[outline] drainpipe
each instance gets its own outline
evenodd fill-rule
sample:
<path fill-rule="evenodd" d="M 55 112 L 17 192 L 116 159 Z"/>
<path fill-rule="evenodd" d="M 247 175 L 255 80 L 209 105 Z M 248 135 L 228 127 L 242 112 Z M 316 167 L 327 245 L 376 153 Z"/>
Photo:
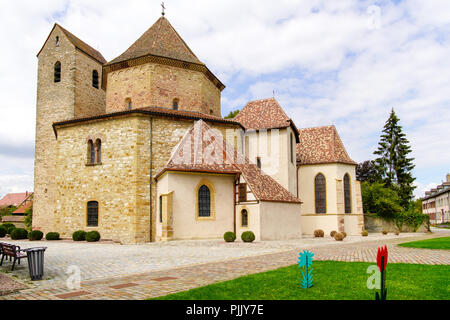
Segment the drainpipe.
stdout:
<path fill-rule="evenodd" d="M 150 200 L 149 204 L 150 212 L 150 242 L 152 242 L 152 181 L 153 183 L 152 172 L 153 156 L 152 152 L 153 124 L 153 119 L 154 118 L 150 117 L 150 177 L 149 182 Z"/>
<path fill-rule="evenodd" d="M 233 189 L 233 209 L 234 207 L 233 214 L 233 231 L 236 235 L 236 189 L 237 183 L 239 180 L 239 175 L 238 173 L 235 177 L 235 179 Z"/>

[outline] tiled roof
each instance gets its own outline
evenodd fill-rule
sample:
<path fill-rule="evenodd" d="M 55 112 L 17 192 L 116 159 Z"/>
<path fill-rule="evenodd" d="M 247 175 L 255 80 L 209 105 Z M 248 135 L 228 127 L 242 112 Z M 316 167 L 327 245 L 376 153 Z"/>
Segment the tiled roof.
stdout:
<path fill-rule="evenodd" d="M 244 177 L 253 193 L 258 200 L 265 201 L 274 201 L 300 203 L 300 200 L 290 193 L 272 178 L 267 175 L 254 164 L 236 150 L 214 130 L 212 130 L 203 120 L 198 120 L 190 130 L 185 135 L 174 149 L 170 158 L 163 170 L 156 175 L 156 179 L 166 171 L 191 171 L 217 173 L 232 174 L 241 173 Z M 198 141 L 202 141 L 201 145 Z"/>
<path fill-rule="evenodd" d="M 24 214 L 26 210 L 32 206 L 33 205 L 33 201 L 26 201 L 24 205 L 21 206 L 12 213 L 15 214 Z"/>
<path fill-rule="evenodd" d="M 242 126 L 241 124 L 233 119 L 227 119 L 220 117 L 212 115 L 204 114 L 199 112 L 182 110 L 176 110 L 168 108 L 160 107 L 144 107 L 130 110 L 126 110 L 122 111 L 103 114 L 89 117 L 77 118 L 57 122 L 53 123 L 53 127 L 69 124 L 89 121 L 96 120 L 103 120 L 115 117 L 138 113 L 151 115 L 158 116 L 162 116 L 186 119 L 197 120 L 202 119 L 208 121 Z"/>
<path fill-rule="evenodd" d="M 107 62 L 106 60 L 101 53 L 93 48 L 77 37 L 70 32 L 59 25 L 59 24 L 55 23 L 54 28 L 53 26 L 52 30 L 49 35 L 49 37 L 55 27 L 58 26 L 66 36 L 73 45 L 81 51 L 88 55 L 102 64 L 104 64 Z M 38 55 L 39 57 L 39 54 L 42 50 L 45 45 L 45 42 L 44 45 L 39 52 Z"/>
<path fill-rule="evenodd" d="M 151 54 L 151 55 L 160 56 L 183 61 L 200 64 L 203 64 L 195 55 L 165 17 L 160 17 L 147 31 L 122 54 L 108 63 L 108 65 L 140 57 Z"/>
<path fill-rule="evenodd" d="M 276 128 L 284 128 L 290 126 L 290 119 L 278 103 L 273 97 L 268 99 L 265 99 L 247 102 L 247 104 L 233 119 L 242 123 L 246 129 L 253 130 Z"/>
<path fill-rule="evenodd" d="M 305 164 L 332 163 L 336 163 L 357 164 L 348 155 L 342 142 L 334 125 L 326 126 L 302 129 L 299 130 L 299 134 L 300 142 L 296 144 L 297 161 L 300 165 Z"/>
<path fill-rule="evenodd" d="M 0 201 L 0 206 L 9 206 L 14 205 L 12 206 L 17 206 L 21 204 L 29 197 L 32 195 L 32 192 L 27 192 L 25 193 L 10 193 L 3 197 Z"/>

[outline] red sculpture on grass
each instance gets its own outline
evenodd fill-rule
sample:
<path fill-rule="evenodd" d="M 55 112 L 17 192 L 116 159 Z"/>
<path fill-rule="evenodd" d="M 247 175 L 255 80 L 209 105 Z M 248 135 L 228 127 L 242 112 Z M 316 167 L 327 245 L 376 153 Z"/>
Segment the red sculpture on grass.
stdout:
<path fill-rule="evenodd" d="M 388 256 L 388 252 L 386 244 L 383 249 L 383 247 L 378 247 L 377 256 L 377 264 L 381 274 L 381 284 L 380 295 L 377 291 L 376 294 L 376 300 L 386 300 L 386 298 L 387 290 L 385 286 L 386 274 L 385 272 L 387 264 Z"/>

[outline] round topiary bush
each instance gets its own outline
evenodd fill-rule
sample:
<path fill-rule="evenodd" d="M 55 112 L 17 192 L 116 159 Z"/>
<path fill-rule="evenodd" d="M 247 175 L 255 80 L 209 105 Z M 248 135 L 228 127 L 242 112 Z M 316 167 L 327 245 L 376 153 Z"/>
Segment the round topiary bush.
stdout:
<path fill-rule="evenodd" d="M 343 234 L 344 238 L 347 236 L 346 232 L 340 232 Z"/>
<path fill-rule="evenodd" d="M 85 236 L 86 240 L 86 241 L 91 242 L 95 242 L 100 240 L 100 233 L 97 231 L 89 231 L 91 232 L 87 232 Z"/>
<path fill-rule="evenodd" d="M 2 226 L 7 229 L 10 227 L 15 227 L 15 225 L 9 222 L 6 222 L 1 225 Z"/>
<path fill-rule="evenodd" d="M 334 237 L 334 236 L 337 232 L 333 230 L 333 231 L 330 232 L 330 236 L 333 237 Z"/>
<path fill-rule="evenodd" d="M 86 232 L 82 230 L 77 230 L 79 231 L 75 231 L 72 235 L 72 239 L 75 241 L 85 241 L 86 239 Z"/>
<path fill-rule="evenodd" d="M 35 230 L 31 231 L 28 235 L 28 239 L 32 241 L 39 240 L 41 240 L 43 237 L 43 232 L 42 232 L 38 230 Z"/>
<path fill-rule="evenodd" d="M 47 241 L 48 240 L 60 240 L 60 234 L 57 232 L 48 232 L 45 237 Z"/>
<path fill-rule="evenodd" d="M 7 228 L 7 234 L 10 235 L 11 235 L 12 231 L 17 228 L 13 225 L 8 227 Z"/>
<path fill-rule="evenodd" d="M 224 240 L 227 242 L 234 242 L 236 240 L 236 236 L 234 232 L 226 232 L 224 235 Z"/>
<path fill-rule="evenodd" d="M 388 231 L 387 230 L 383 230 L 382 233 L 383 235 L 387 235 L 388 233 Z"/>
<path fill-rule="evenodd" d="M 314 231 L 314 237 L 324 237 L 324 231 L 320 229 L 318 229 Z"/>
<path fill-rule="evenodd" d="M 397 229 L 394 233 L 394 234 L 398 236 L 400 233 Z"/>
<path fill-rule="evenodd" d="M 255 236 L 253 232 L 251 231 L 246 231 L 242 233 L 241 237 L 242 241 L 247 242 L 253 242 L 255 240 Z"/>
<path fill-rule="evenodd" d="M 5 237 L 7 233 L 7 229 L 5 227 L 1 226 L 0 227 L 0 238 Z"/>
<path fill-rule="evenodd" d="M 369 231 L 365 230 L 362 232 L 362 236 L 368 236 L 368 232 Z"/>
<path fill-rule="evenodd" d="M 344 239 L 344 235 L 342 233 L 338 232 L 337 231 L 334 235 L 334 239 L 337 241 L 342 241 Z"/>
<path fill-rule="evenodd" d="M 28 231 L 22 228 L 14 228 L 11 233 L 11 235 L 10 233 L 11 239 L 16 240 L 27 239 L 28 233 Z"/>

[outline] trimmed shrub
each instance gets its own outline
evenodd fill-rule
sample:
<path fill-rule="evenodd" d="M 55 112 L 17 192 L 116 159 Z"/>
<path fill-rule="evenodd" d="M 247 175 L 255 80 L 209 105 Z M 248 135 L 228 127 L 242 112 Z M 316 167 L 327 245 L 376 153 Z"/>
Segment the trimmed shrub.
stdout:
<path fill-rule="evenodd" d="M 400 233 L 397 229 L 394 233 L 394 234 L 398 236 Z"/>
<path fill-rule="evenodd" d="M 247 242 L 253 242 L 255 240 L 255 236 L 253 232 L 251 231 L 246 231 L 242 233 L 241 237 L 242 241 Z"/>
<path fill-rule="evenodd" d="M 343 234 L 344 238 L 347 236 L 346 232 L 340 232 Z"/>
<path fill-rule="evenodd" d="M 75 231 L 72 235 L 72 239 L 75 241 L 85 241 L 86 239 L 86 232 L 82 230 L 77 230 L 79 231 Z"/>
<path fill-rule="evenodd" d="M 344 235 L 342 233 L 338 232 L 337 231 L 334 235 L 334 239 L 337 241 L 342 241 L 344 239 Z"/>
<path fill-rule="evenodd" d="M 13 225 L 8 227 L 7 228 L 7 234 L 10 235 L 11 235 L 12 231 L 17 228 Z"/>
<path fill-rule="evenodd" d="M 28 231 L 22 228 L 14 228 L 11 233 L 11 235 L 10 233 L 11 239 L 16 240 L 27 239 L 28 233 Z"/>
<path fill-rule="evenodd" d="M 47 241 L 48 240 L 60 240 L 60 234 L 57 232 L 48 232 L 45 237 Z"/>
<path fill-rule="evenodd" d="M 38 230 L 32 230 L 34 231 L 29 232 L 28 237 L 29 240 L 33 241 L 37 240 L 41 240 L 43 237 L 43 232 L 42 232 Z"/>
<path fill-rule="evenodd" d="M 368 232 L 369 231 L 365 230 L 362 232 L 362 236 L 368 236 Z"/>
<path fill-rule="evenodd" d="M 7 233 L 7 229 L 5 227 L 1 226 L 0 227 L 0 237 L 5 237 Z"/>
<path fill-rule="evenodd" d="M 2 226 L 4 227 L 8 230 L 9 227 L 15 227 L 15 225 L 9 222 L 6 222 L 1 225 Z"/>
<path fill-rule="evenodd" d="M 382 230 L 382 234 L 385 235 L 389 234 L 388 233 L 388 231 L 386 230 Z"/>
<path fill-rule="evenodd" d="M 334 237 L 334 236 L 337 232 L 333 230 L 333 231 L 330 232 L 330 236 L 333 237 Z"/>
<path fill-rule="evenodd" d="M 91 242 L 95 242 L 100 240 L 100 233 L 97 231 L 89 231 L 91 232 L 87 232 L 85 236 L 86 240 L 86 241 Z"/>
<path fill-rule="evenodd" d="M 236 236 L 234 232 L 226 232 L 224 235 L 224 240 L 227 242 L 234 242 L 236 240 Z"/>
<path fill-rule="evenodd" d="M 324 231 L 320 229 L 318 229 L 314 231 L 314 237 L 324 237 Z"/>

